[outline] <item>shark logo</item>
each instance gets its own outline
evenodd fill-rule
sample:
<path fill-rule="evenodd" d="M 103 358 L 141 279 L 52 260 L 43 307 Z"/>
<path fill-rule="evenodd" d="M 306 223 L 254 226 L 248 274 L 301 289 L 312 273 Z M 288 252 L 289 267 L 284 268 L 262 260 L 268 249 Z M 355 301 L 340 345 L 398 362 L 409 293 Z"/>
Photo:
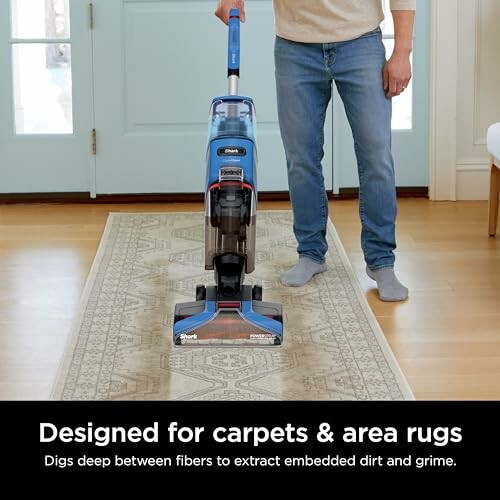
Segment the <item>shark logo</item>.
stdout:
<path fill-rule="evenodd" d="M 181 334 L 180 336 L 181 340 L 197 340 L 198 337 L 197 334 Z"/>
<path fill-rule="evenodd" d="M 246 149 L 243 147 L 220 147 L 217 152 L 218 156 L 245 156 L 246 154 Z"/>

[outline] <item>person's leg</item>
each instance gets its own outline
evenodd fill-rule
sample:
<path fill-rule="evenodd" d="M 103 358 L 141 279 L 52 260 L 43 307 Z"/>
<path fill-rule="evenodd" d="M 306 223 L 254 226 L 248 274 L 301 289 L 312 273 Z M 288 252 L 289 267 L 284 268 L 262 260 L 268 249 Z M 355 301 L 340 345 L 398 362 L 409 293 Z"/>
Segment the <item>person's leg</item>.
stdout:
<path fill-rule="evenodd" d="M 308 282 L 314 275 L 325 270 L 325 255 L 327 250 L 326 233 L 328 206 L 321 163 L 323 156 L 324 135 L 323 130 L 326 111 L 331 95 L 331 79 L 325 66 L 323 48 L 322 44 L 304 44 L 293 42 L 277 37 L 275 47 L 276 87 L 280 130 L 286 156 L 289 188 L 294 218 L 294 232 L 298 245 L 299 260 L 297 265 L 282 276 L 282 283 L 289 286 L 301 286 Z"/>
<path fill-rule="evenodd" d="M 336 58 L 331 68 L 340 95 L 343 101 L 353 135 L 358 167 L 360 187 L 360 200 L 359 209 L 362 226 L 361 243 L 367 265 L 367 274 L 378 283 L 380 299 L 388 301 L 398 301 L 407 299 L 408 291 L 396 278 L 393 268 L 395 260 L 394 251 L 396 247 L 395 232 L 395 223 L 397 210 L 394 167 L 391 149 L 391 125 L 392 105 L 391 100 L 386 98 L 383 86 L 383 67 L 385 63 L 385 52 L 380 31 L 377 30 L 355 40 L 335 44 Z"/>

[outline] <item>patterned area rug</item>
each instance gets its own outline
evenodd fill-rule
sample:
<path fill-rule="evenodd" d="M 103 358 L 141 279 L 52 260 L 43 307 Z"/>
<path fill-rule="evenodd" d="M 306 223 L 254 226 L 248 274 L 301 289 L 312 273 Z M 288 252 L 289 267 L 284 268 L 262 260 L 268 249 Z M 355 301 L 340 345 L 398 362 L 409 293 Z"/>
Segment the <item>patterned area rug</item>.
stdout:
<path fill-rule="evenodd" d="M 291 213 L 287 211 L 260 211 L 257 218 L 257 248 L 256 271 L 247 277 L 247 283 L 261 283 L 264 289 L 264 300 L 282 303 L 284 312 L 284 343 L 283 347 L 237 348 L 174 348 L 171 340 L 174 303 L 193 300 L 197 283 L 212 284 L 213 273 L 204 271 L 204 218 L 201 213 L 111 214 L 83 294 L 80 314 L 67 347 L 52 399 L 79 400 L 194 400 L 390 400 L 413 399 L 411 391 L 361 291 L 333 225 L 329 223 L 328 234 L 330 249 L 327 257 L 328 271 L 315 277 L 313 282 L 302 288 L 287 288 L 280 284 L 279 275 L 296 261 L 296 243 L 293 235 Z"/>

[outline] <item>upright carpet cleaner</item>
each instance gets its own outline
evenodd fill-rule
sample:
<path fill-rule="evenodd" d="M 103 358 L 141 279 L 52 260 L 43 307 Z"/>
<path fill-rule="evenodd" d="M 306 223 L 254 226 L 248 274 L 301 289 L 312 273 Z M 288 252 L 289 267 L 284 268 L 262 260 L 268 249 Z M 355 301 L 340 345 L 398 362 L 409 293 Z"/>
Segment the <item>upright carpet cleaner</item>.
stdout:
<path fill-rule="evenodd" d="M 262 286 L 243 285 L 245 274 L 255 271 L 256 212 L 257 202 L 256 181 L 255 110 L 252 99 L 238 95 L 240 51 L 240 14 L 238 9 L 230 9 L 228 47 L 228 73 L 229 95 L 213 99 L 210 112 L 205 201 L 205 270 L 214 270 L 215 286 L 197 285 L 196 290 L 196 301 L 176 304 L 174 320 L 173 337 L 175 346 L 226 346 L 259 346 L 263 345 L 278 346 L 282 344 L 283 332 L 282 307 L 278 304 L 262 301 Z"/>

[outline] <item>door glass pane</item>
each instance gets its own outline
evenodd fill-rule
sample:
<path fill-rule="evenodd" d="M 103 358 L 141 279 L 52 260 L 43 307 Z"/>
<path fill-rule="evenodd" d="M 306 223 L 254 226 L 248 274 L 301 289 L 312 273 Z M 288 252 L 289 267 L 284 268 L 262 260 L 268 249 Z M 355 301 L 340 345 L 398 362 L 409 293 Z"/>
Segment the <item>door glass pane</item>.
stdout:
<path fill-rule="evenodd" d="M 11 0 L 12 33 L 14 38 L 70 38 L 69 8 L 69 0 Z"/>
<path fill-rule="evenodd" d="M 412 129 L 413 89 L 413 79 L 411 79 L 405 91 L 393 99 L 392 129 L 405 130 Z M 387 58 L 390 58 L 394 48 L 394 39 L 385 39 L 384 42 L 386 49 Z"/>
<path fill-rule="evenodd" d="M 412 129 L 413 93 L 413 89 L 412 80 L 411 80 L 406 90 L 397 97 L 393 99 L 393 108 L 392 129 L 407 130 Z M 388 60 L 392 54 L 394 47 L 394 27 L 392 15 L 390 9 L 390 0 L 383 0 L 383 4 L 385 19 L 381 26 L 385 38 L 384 42 L 386 49 L 386 54 Z"/>
<path fill-rule="evenodd" d="M 71 52 L 69 44 L 55 44 L 29 43 L 27 44 L 13 44 L 14 95 L 15 101 L 15 118 L 16 134 L 29 134 L 38 133 L 43 134 L 58 133 L 73 133 L 72 116 L 72 90 L 71 67 Z"/>

